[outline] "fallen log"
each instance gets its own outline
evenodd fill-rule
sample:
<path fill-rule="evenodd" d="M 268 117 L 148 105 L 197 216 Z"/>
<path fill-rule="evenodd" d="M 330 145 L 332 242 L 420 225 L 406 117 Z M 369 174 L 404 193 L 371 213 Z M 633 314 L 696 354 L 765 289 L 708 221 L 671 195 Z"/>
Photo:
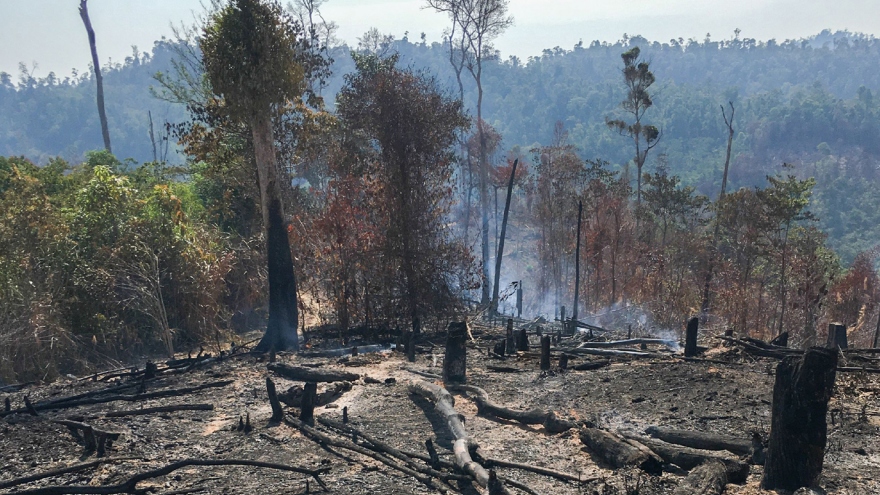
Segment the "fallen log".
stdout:
<path fill-rule="evenodd" d="M 594 361 L 582 363 L 574 366 L 571 369 L 578 371 L 587 371 L 599 369 L 604 367 L 610 365 L 610 360 L 602 360 L 600 361 Z"/>
<path fill-rule="evenodd" d="M 382 344 L 373 344 L 371 345 L 347 347 L 318 351 L 313 351 L 301 352 L 299 355 L 303 357 L 316 358 L 337 357 L 386 351 L 391 349 L 390 347 Z"/>
<path fill-rule="evenodd" d="M 351 382 L 356 381 L 361 377 L 357 374 L 343 371 L 323 370 L 316 370 L 303 367 L 292 366 L 281 363 L 269 363 L 267 368 L 284 378 L 292 381 L 315 382 L 333 382 L 346 381 Z"/>
<path fill-rule="evenodd" d="M 127 410 L 112 411 L 103 414 L 104 417 L 122 417 L 129 416 L 182 411 L 209 411 L 214 409 L 214 405 L 207 403 L 199 403 L 197 404 L 182 404 Z"/>
<path fill-rule="evenodd" d="M 5 489 L 40 480 L 61 475 L 83 471 L 100 465 L 106 463 L 142 459 L 139 457 L 118 457 L 116 458 L 105 458 L 58 468 L 43 472 L 3 481 L 0 481 L 0 489 Z"/>
<path fill-rule="evenodd" d="M 148 479 L 165 476 L 177 470 L 191 466 L 248 466 L 294 472 L 311 476 L 323 489 L 328 489 L 318 475 L 328 472 L 330 467 L 314 469 L 257 461 L 238 459 L 187 459 L 178 461 L 157 469 L 140 473 L 119 484 L 103 486 L 77 486 L 73 485 L 55 486 L 49 486 L 28 490 L 13 492 L 7 495 L 56 495 L 79 494 L 120 494 L 146 493 L 145 489 L 138 489 L 137 484 Z"/>
<path fill-rule="evenodd" d="M 211 382 L 197 386 L 165 390 L 148 393 L 129 395 L 114 395 L 106 397 L 93 397 L 82 399 L 51 403 L 37 404 L 33 406 L 37 411 L 64 409 L 77 407 L 85 405 L 91 405 L 119 401 L 127 401 L 129 402 L 162 398 L 182 396 L 198 391 L 210 388 L 224 387 L 233 383 L 233 379 L 223 381 Z M 27 408 L 20 408 L 6 412 L 0 413 L 0 417 L 10 414 L 27 412 Z"/>
<path fill-rule="evenodd" d="M 504 366 L 486 365 L 487 371 L 506 373 L 518 373 L 526 371 L 520 368 Z"/>
<path fill-rule="evenodd" d="M 637 467 L 650 474 L 659 475 L 662 471 L 662 459 L 646 447 L 632 440 L 628 441 L 617 435 L 600 429 L 584 427 L 579 432 L 580 440 L 595 454 L 602 460 L 614 468 Z"/>
<path fill-rule="evenodd" d="M 726 469 L 722 463 L 717 461 L 709 461 L 692 470 L 679 485 L 672 494 L 675 495 L 720 495 L 723 493 L 728 481 Z"/>
<path fill-rule="evenodd" d="M 464 472 L 472 476 L 481 487 L 487 488 L 489 479 L 489 473 L 471 458 L 469 448 L 474 441 L 468 436 L 463 424 L 459 413 L 455 411 L 453 397 L 445 388 L 420 380 L 409 384 L 409 391 L 434 402 L 436 410 L 445 420 L 454 439 L 453 450 L 456 466 Z"/>
<path fill-rule="evenodd" d="M 739 455 L 751 455 L 753 449 L 751 440 L 737 438 L 705 432 L 701 432 L 681 430 L 652 426 L 646 429 L 646 433 L 652 437 L 674 444 L 699 449 L 715 451 L 726 450 Z"/>
<path fill-rule="evenodd" d="M 316 395 L 315 400 L 315 407 L 320 407 L 331 403 L 338 399 L 344 393 L 351 390 L 352 386 L 351 382 L 344 381 L 335 382 Z M 289 406 L 298 408 L 302 407 L 302 400 L 305 388 L 301 385 L 294 385 L 284 392 L 278 394 L 278 400 Z M 382 383 L 377 380 L 376 383 Z"/>
<path fill-rule="evenodd" d="M 562 352 L 573 354 L 608 356 L 639 357 L 659 357 L 661 354 L 651 352 L 610 349 L 599 349 L 583 348 L 575 347 L 577 348 L 566 349 L 562 349 Z"/>
<path fill-rule="evenodd" d="M 585 342 L 579 345 L 578 348 L 610 348 L 640 345 L 662 345 L 674 349 L 678 349 L 678 343 L 674 341 L 666 339 L 636 338 L 629 339 L 613 341 L 597 342 Z"/>
<path fill-rule="evenodd" d="M 664 462 L 678 466 L 683 469 L 688 471 L 708 462 L 720 462 L 724 465 L 729 483 L 744 483 L 750 471 L 750 465 L 733 455 L 718 451 L 702 450 L 668 443 L 661 440 L 631 435 L 624 435 L 627 439 L 636 441 L 645 446 L 658 455 Z"/>
<path fill-rule="evenodd" d="M 458 386 L 453 389 L 460 389 L 474 393 L 473 397 L 478 409 L 478 414 L 492 416 L 501 419 L 518 422 L 527 425 L 543 425 L 547 432 L 553 434 L 560 433 L 576 427 L 576 423 L 562 418 L 554 411 L 548 411 L 536 408 L 528 411 L 521 411 L 512 409 L 496 404 L 490 400 L 488 394 L 484 389 L 474 386 Z"/>

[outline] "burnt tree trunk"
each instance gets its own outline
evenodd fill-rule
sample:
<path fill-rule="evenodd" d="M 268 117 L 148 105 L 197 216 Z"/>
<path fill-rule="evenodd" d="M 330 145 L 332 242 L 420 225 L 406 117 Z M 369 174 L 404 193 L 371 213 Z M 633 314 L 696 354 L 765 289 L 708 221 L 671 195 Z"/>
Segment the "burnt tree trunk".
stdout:
<path fill-rule="evenodd" d="M 728 482 L 728 478 L 725 466 L 720 462 L 715 460 L 706 462 L 692 470 L 679 485 L 672 494 L 675 495 L 722 495 Z"/>
<path fill-rule="evenodd" d="M 272 410 L 272 416 L 270 420 L 271 423 L 279 423 L 283 418 L 283 410 L 278 398 L 275 384 L 269 376 L 266 379 L 267 392 Z"/>
<path fill-rule="evenodd" d="M 289 350 L 299 350 L 297 329 L 298 323 L 297 288 L 285 219 L 277 161 L 270 109 L 267 108 L 260 112 L 256 112 L 250 123 L 252 130 L 255 157 L 260 188 L 262 212 L 266 232 L 269 296 L 269 316 L 266 332 L 254 351 L 263 352 Z"/>
<path fill-rule="evenodd" d="M 317 382 L 309 382 L 305 384 L 302 399 L 300 418 L 301 421 L 311 426 L 314 426 L 314 409 L 316 405 L 317 391 Z"/>
<path fill-rule="evenodd" d="M 526 329 L 522 329 L 517 334 L 516 351 L 529 351 L 529 342 L 527 333 Z"/>
<path fill-rule="evenodd" d="M 697 341 L 699 322 L 699 317 L 693 317 L 688 322 L 686 330 L 686 339 L 684 353 L 685 357 L 694 357 L 697 353 Z"/>
<path fill-rule="evenodd" d="M 550 336 L 541 336 L 541 348 L 540 369 L 544 371 L 550 370 L 551 366 L 550 353 Z"/>
<path fill-rule="evenodd" d="M 575 255 L 575 277 L 574 298 L 572 312 L 572 320 L 576 321 L 578 318 L 579 296 L 580 280 L 580 248 L 581 230 L 582 208 L 582 202 L 579 200 L 578 205 L 576 248 Z M 575 326 L 572 326 L 570 332 L 573 332 Z"/>
<path fill-rule="evenodd" d="M 839 323 L 831 323 L 828 327 L 828 334 L 826 347 L 833 349 L 845 349 L 848 347 L 847 330 L 847 326 Z"/>
<path fill-rule="evenodd" d="M 491 313 L 498 314 L 500 277 L 506 231 L 514 181 L 518 160 L 517 158 L 513 163 L 508 185 L 505 206 L 503 214 L 500 237 L 498 239 L 497 253 L 495 267 Z M 497 221 L 497 205 L 496 207 L 496 223 Z"/>
<path fill-rule="evenodd" d="M 772 490 L 779 489 L 792 490 L 815 485 L 821 473 L 827 437 L 826 415 L 835 380 L 838 355 L 837 350 L 812 347 L 806 351 L 802 358 L 793 356 L 785 357 L 777 367 L 773 395 L 771 429 L 763 478 L 761 484 L 762 488 Z"/>
<path fill-rule="evenodd" d="M 454 322 L 449 325 L 448 330 L 446 348 L 443 364 L 443 379 L 445 383 L 466 383 L 466 352 L 467 326 L 465 322 Z"/>
<path fill-rule="evenodd" d="M 516 346 L 513 329 L 513 319 L 509 318 L 507 321 L 506 336 L 506 354 L 510 355 L 514 354 L 516 350 Z"/>
<path fill-rule="evenodd" d="M 87 5 L 87 0 L 81 0 L 79 9 L 80 15 L 86 29 L 88 37 L 95 76 L 97 89 L 97 104 L 104 145 L 107 152 L 112 153 L 108 123 L 105 110 L 103 79 L 96 47 L 96 37 L 90 21 Z"/>
<path fill-rule="evenodd" d="M 563 353 L 562 353 L 559 358 L 558 365 L 561 371 L 562 370 L 566 370 L 568 367 L 568 362 L 569 358 L 567 354 Z"/>

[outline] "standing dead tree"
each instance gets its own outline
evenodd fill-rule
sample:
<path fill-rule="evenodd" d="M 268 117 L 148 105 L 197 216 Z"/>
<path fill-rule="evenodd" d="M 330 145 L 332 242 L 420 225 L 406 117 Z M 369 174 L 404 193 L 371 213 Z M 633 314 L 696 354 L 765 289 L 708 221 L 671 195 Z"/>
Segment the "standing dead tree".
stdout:
<path fill-rule="evenodd" d="M 97 88 L 97 105 L 102 131 L 102 135 L 105 149 L 112 154 L 107 117 L 106 116 L 104 98 L 103 79 L 96 47 L 96 42 L 95 33 L 92 27 L 88 13 L 87 0 L 80 0 L 79 12 L 88 36 L 93 66 Z"/>
<path fill-rule="evenodd" d="M 494 278 L 492 302 L 491 310 L 493 314 L 498 312 L 500 276 L 508 218 L 514 182 L 516 174 L 518 159 L 513 162 L 507 189 L 507 193 L 501 228 L 501 233 L 498 242 Z"/>

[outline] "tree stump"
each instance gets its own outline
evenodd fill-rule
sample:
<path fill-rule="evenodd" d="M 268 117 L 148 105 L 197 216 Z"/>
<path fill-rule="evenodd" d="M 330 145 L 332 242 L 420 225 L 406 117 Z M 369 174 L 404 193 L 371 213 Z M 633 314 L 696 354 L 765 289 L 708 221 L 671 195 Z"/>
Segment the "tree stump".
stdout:
<path fill-rule="evenodd" d="M 789 335 L 788 331 L 782 333 L 769 342 L 772 346 L 773 345 L 784 347 L 788 347 Z"/>
<path fill-rule="evenodd" d="M 415 362 L 415 337 L 414 332 L 407 332 L 405 339 L 405 350 L 407 357 L 408 362 Z"/>
<path fill-rule="evenodd" d="M 564 353 L 560 355 L 558 365 L 561 371 L 562 370 L 566 370 L 568 366 L 568 362 L 569 358 L 567 354 Z"/>
<path fill-rule="evenodd" d="M 520 281 L 517 288 L 516 295 L 516 301 L 517 317 L 522 319 L 523 299 L 522 281 Z"/>
<path fill-rule="evenodd" d="M 517 351 L 529 351 L 529 345 L 528 336 L 526 331 L 527 330 L 523 329 L 518 332 L 517 331 L 516 348 Z"/>
<path fill-rule="evenodd" d="M 504 357 L 506 352 L 506 342 L 502 341 L 494 344 L 492 351 L 492 353 L 498 356 Z"/>
<path fill-rule="evenodd" d="M 515 354 L 516 350 L 516 346 L 513 329 L 513 319 L 511 318 L 507 320 L 506 337 L 506 354 L 511 355 Z"/>
<path fill-rule="evenodd" d="M 828 335 L 826 347 L 834 349 L 840 348 L 841 349 L 846 349 L 848 345 L 847 336 L 847 326 L 840 323 L 831 323 L 828 327 Z"/>
<path fill-rule="evenodd" d="M 761 484 L 762 488 L 770 490 L 782 489 L 791 490 L 814 485 L 821 474 L 827 438 L 826 414 L 835 381 L 838 356 L 837 350 L 812 347 L 804 353 L 803 357 L 789 356 L 783 359 L 777 367 L 773 395 L 771 429 L 763 478 Z"/>
<path fill-rule="evenodd" d="M 466 383 L 466 354 L 467 326 L 465 322 L 453 322 L 449 324 L 447 336 L 446 350 L 443 363 L 443 379 L 445 383 Z"/>
<path fill-rule="evenodd" d="M 272 416 L 269 423 L 278 423 L 282 420 L 284 415 L 283 410 L 278 398 L 276 387 L 271 377 L 267 377 L 266 380 L 267 392 L 272 410 Z"/>
<path fill-rule="evenodd" d="M 317 390 L 317 382 L 307 382 L 304 386 L 301 409 L 300 418 L 301 421 L 309 425 L 314 425 L 314 409 L 316 404 Z"/>
<path fill-rule="evenodd" d="M 686 330 L 686 339 L 684 353 L 684 357 L 694 357 L 697 353 L 697 341 L 699 322 L 699 317 L 693 317 L 688 322 Z"/>
<path fill-rule="evenodd" d="M 551 366 L 550 353 L 550 336 L 541 336 L 541 349 L 540 370 L 545 371 L 550 370 Z"/>

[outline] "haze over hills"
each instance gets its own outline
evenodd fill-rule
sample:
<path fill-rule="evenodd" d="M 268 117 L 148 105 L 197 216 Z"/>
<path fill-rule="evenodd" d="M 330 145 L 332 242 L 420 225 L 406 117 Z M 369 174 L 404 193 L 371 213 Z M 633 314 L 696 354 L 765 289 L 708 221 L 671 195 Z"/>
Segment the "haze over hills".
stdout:
<path fill-rule="evenodd" d="M 812 204 L 833 244 L 846 260 L 880 242 L 880 197 L 871 186 L 880 165 L 880 103 L 874 96 L 880 89 L 880 40 L 865 34 L 825 31 L 808 39 L 760 42 L 752 39 L 651 41 L 638 36 L 626 37 L 616 43 L 579 44 L 571 49 L 546 49 L 540 58 L 492 60 L 485 69 L 484 119 L 503 135 L 503 148 L 523 151 L 552 141 L 556 121 L 564 124 L 569 140 L 583 158 L 626 164 L 631 152 L 623 139 L 605 127 L 605 118 L 616 114 L 625 91 L 619 80 L 620 54 L 631 46 L 639 46 L 655 74 L 654 106 L 645 118 L 662 129 L 663 136 L 648 170 L 660 155 L 672 172 L 710 198 L 719 187 L 726 135 L 719 105 L 733 102 L 737 110 L 731 182 L 734 187 L 760 185 L 784 163 L 794 163 L 797 175 L 818 177 Z M 0 155 L 22 155 L 44 164 L 53 155 L 78 162 L 86 151 L 101 148 L 100 128 L 94 106 L 94 83 L 90 74 L 36 78 L 23 71 L 16 81 L 6 73 L 0 85 Z M 108 114 L 115 153 L 121 158 L 142 162 L 153 160 L 148 112 L 152 115 L 154 134 L 160 142 L 160 156 L 175 164 L 184 161 L 172 142 L 167 153 L 162 152 L 163 123 L 183 122 L 188 116 L 184 107 L 159 100 L 151 94 L 156 72 L 169 72 L 175 52 L 172 41 L 158 41 L 149 53 L 134 53 L 121 63 L 104 68 Z M 459 92 L 444 44 L 404 39 L 392 41 L 387 51 L 400 54 L 400 64 L 430 73 L 450 94 Z M 355 69 L 348 45 L 332 48 L 332 73 L 322 94 L 330 109 L 346 75 Z M 475 105 L 475 87 L 464 77 L 464 93 L 467 109 Z"/>

